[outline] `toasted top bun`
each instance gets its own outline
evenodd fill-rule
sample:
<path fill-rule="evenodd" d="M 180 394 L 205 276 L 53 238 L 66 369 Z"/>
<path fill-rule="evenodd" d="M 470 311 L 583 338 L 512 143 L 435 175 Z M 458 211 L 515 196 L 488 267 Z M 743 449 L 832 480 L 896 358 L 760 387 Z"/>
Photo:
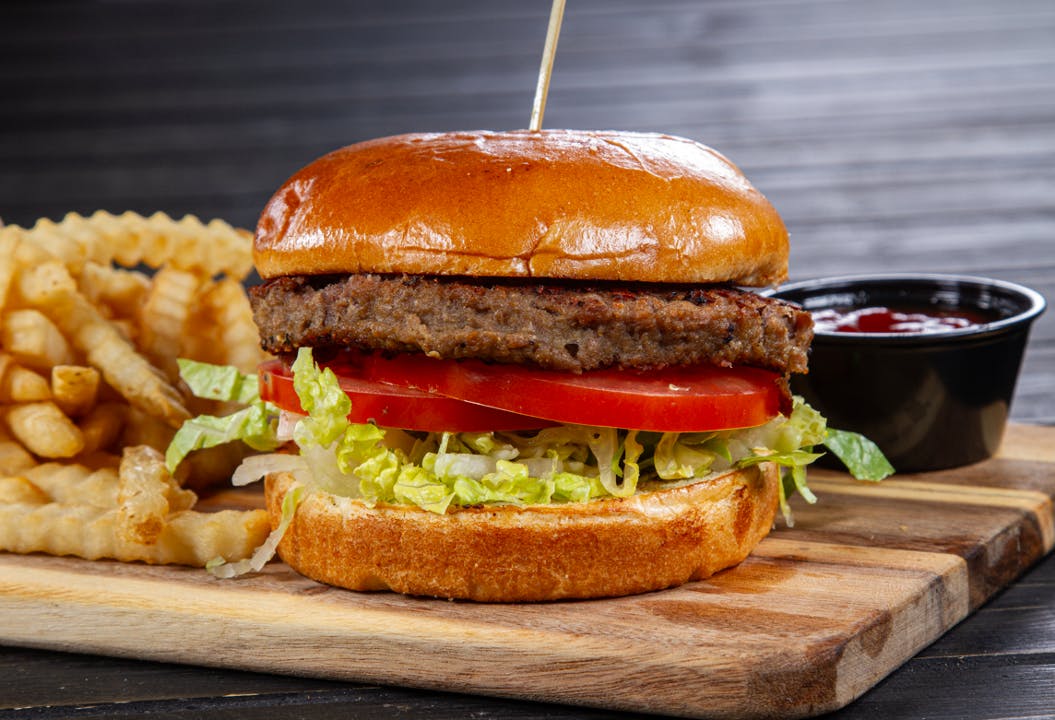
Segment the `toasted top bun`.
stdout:
<path fill-rule="evenodd" d="M 313 489 L 303 500 L 278 548 L 279 556 L 297 572 L 324 583 L 355 590 L 393 590 L 400 593 L 491 602 L 519 602 L 626 595 L 656 590 L 703 578 L 742 561 L 770 531 L 778 505 L 779 469 L 770 462 L 703 481 L 620 499 L 538 506 L 456 507 L 441 515 L 411 506 L 380 505 L 372 507 L 362 501 Z M 280 522 L 282 499 L 296 481 L 289 473 L 276 473 L 265 479 L 266 497 L 273 528 Z"/>
<path fill-rule="evenodd" d="M 730 161 L 710 148 L 687 139 L 658 134 L 549 130 L 402 135 L 367 141 L 332 152 L 298 172 L 273 196 L 259 220 L 253 256 L 260 277 L 361 272 L 701 283 L 724 282 L 753 286 L 775 285 L 787 277 L 788 234 L 777 212 Z"/>

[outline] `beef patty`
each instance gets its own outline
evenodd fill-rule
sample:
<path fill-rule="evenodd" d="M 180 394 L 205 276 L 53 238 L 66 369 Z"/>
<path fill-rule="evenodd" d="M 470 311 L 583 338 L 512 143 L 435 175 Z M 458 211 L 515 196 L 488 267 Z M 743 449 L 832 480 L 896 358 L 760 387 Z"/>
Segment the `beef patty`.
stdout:
<path fill-rule="evenodd" d="M 277 278 L 249 290 L 255 320 L 260 330 L 263 349 L 275 354 L 291 352 L 302 346 L 317 348 L 346 347 L 395 352 L 422 352 L 441 358 L 475 358 L 494 362 L 532 364 L 550 369 L 578 372 L 611 366 L 642 369 L 703 363 L 755 366 L 785 372 L 805 372 L 813 327 L 809 314 L 792 304 L 723 286 L 697 287 L 542 281 L 397 275 L 355 274 L 346 276 L 291 276 Z"/>

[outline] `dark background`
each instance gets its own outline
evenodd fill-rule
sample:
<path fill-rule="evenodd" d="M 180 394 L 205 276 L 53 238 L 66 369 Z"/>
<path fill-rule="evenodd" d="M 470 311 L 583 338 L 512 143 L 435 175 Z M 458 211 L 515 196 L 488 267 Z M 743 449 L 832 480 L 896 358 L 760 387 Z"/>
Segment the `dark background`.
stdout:
<path fill-rule="evenodd" d="M 877 269 L 978 273 L 1027 283 L 1052 296 L 1055 213 L 1055 8 L 1049 0 L 718 0 L 571 0 L 565 16 L 545 126 L 650 130 L 686 135 L 717 148 L 737 162 L 783 214 L 792 235 L 791 279 Z M 330 149 L 371 137 L 415 131 L 527 126 L 549 11 L 547 0 L 378 0 L 363 2 L 136 1 L 124 2 L 8 2 L 0 10 L 0 218 L 19 224 L 97 209 L 199 214 L 251 228 L 271 192 L 292 172 Z M 1055 410 L 1036 397 L 1055 383 L 1055 314 L 1049 313 L 1038 327 L 1014 413 L 1023 420 L 1055 421 Z"/>
<path fill-rule="evenodd" d="M 569 0 L 544 126 L 665 131 L 699 139 L 731 157 L 782 212 L 792 235 L 791 279 L 882 269 L 980 274 L 1022 282 L 1055 299 L 1055 5 L 1049 0 Z M 7 2 L 0 6 L 0 218 L 18 224 L 94 210 L 189 213 L 251 227 L 271 192 L 293 171 L 332 148 L 372 137 L 411 131 L 526 127 L 550 8 L 547 0 L 284 2 L 138 0 L 125 2 Z M 233 716 L 250 712 L 258 717 L 445 716 L 570 717 L 585 711 L 391 689 L 278 678 L 10 649 L 0 654 L 0 668 L 10 680 L 0 691 L 0 707 L 36 707 L 15 713 L 42 717 L 120 713 L 191 717 L 206 709 Z M 1050 560 L 842 714 L 846 717 L 1055 717 L 1055 568 Z M 1011 416 L 1020 421 L 1055 423 L 1055 312 L 1048 312 L 1035 326 Z"/>

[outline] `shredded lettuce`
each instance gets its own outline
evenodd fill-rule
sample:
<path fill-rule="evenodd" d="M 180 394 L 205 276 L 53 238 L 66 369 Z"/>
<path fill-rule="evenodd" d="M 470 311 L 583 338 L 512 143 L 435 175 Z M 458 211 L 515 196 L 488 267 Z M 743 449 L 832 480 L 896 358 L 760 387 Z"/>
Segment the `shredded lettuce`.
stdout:
<path fill-rule="evenodd" d="M 735 462 L 739 468 L 763 462 L 774 462 L 783 468 L 780 498 L 781 511 L 788 525 L 793 525 L 793 516 L 787 499 L 796 492 L 808 503 L 816 503 L 816 497 L 808 488 L 805 468 L 824 454 L 812 451 L 818 446 L 825 446 L 842 461 L 856 480 L 880 481 L 895 471 L 876 445 L 857 433 L 829 428 L 824 417 L 799 397 L 795 397 L 791 415 L 787 419 L 779 418 L 747 432 L 735 441 L 754 443 L 751 454 Z"/>
<path fill-rule="evenodd" d="M 226 579 L 246 574 L 250 572 L 259 572 L 275 555 L 278 545 L 285 534 L 294 517 L 296 509 L 305 497 L 305 486 L 297 484 L 289 489 L 283 499 L 279 524 L 253 553 L 250 557 L 230 563 L 222 558 L 216 558 L 206 563 L 206 569 L 216 577 Z"/>
<path fill-rule="evenodd" d="M 601 484 L 610 495 L 617 497 L 626 497 L 633 494 L 634 489 L 620 482 L 614 469 L 615 457 L 619 449 L 618 434 L 616 428 L 607 428 L 598 427 L 589 429 L 586 433 L 586 442 L 597 461 L 597 466 Z"/>
<path fill-rule="evenodd" d="M 259 451 L 275 450 L 281 444 L 276 433 L 279 408 L 260 399 L 256 376 L 243 373 L 232 367 L 179 359 L 180 376 L 195 395 L 209 399 L 241 403 L 247 406 L 230 415 L 221 417 L 202 415 L 185 422 L 177 432 L 166 451 L 166 465 L 172 473 L 183 459 L 193 451 L 216 446 L 238 440 Z"/>
<path fill-rule="evenodd" d="M 351 410 L 351 400 L 340 388 L 336 375 L 329 369 L 321 369 L 314 363 L 310 348 L 301 348 L 292 367 L 294 389 L 307 416 L 295 427 L 294 438 L 299 446 L 316 445 L 326 447 L 338 440 L 345 432 L 350 424 L 346 418 Z"/>
<path fill-rule="evenodd" d="M 813 504 L 817 501 L 816 496 L 809 489 L 806 483 L 806 467 L 820 457 L 823 453 L 813 453 L 802 450 L 798 450 L 788 453 L 770 453 L 764 449 L 758 449 L 755 454 L 741 459 L 737 462 L 737 467 L 741 468 L 759 464 L 765 462 L 772 462 L 787 470 L 782 475 L 782 480 L 779 490 L 780 509 L 789 527 L 793 525 L 793 515 L 787 499 L 797 491 L 807 503 Z"/>
<path fill-rule="evenodd" d="M 640 466 L 638 462 L 644 450 L 644 446 L 637 441 L 638 431 L 630 430 L 627 434 L 623 444 L 624 456 L 622 470 L 623 486 L 636 489 L 640 476 Z"/>
<path fill-rule="evenodd" d="M 663 433 L 567 425 L 520 433 L 414 433 L 348 421 L 351 403 L 332 371 L 318 367 L 309 348 L 300 348 L 293 366 L 293 383 L 305 416 L 290 415 L 259 399 L 255 379 L 228 368 L 181 361 L 181 369 L 191 390 L 211 398 L 246 403 L 246 408 L 224 418 L 202 416 L 184 424 L 166 455 L 171 468 L 194 449 L 239 439 L 264 452 L 276 449 L 281 438 L 294 440 L 300 455 L 274 454 L 249 458 L 235 476 L 240 483 L 251 481 L 277 468 L 292 472 L 302 486 L 377 503 L 412 504 L 440 514 L 455 506 L 581 502 L 600 497 L 629 497 L 648 482 L 682 482 L 764 462 L 774 462 L 782 468 L 781 507 L 790 523 L 788 497 L 797 492 L 809 503 L 817 500 L 806 484 L 806 468 L 827 448 L 847 464 L 854 476 L 875 481 L 893 471 L 876 447 L 856 434 L 830 429 L 821 415 L 797 397 L 789 417 L 780 416 L 757 428 L 716 432 Z M 284 434 L 277 434 L 280 415 Z"/>
<path fill-rule="evenodd" d="M 668 432 L 663 433 L 655 448 L 653 457 L 655 470 L 659 477 L 665 480 L 699 477 L 709 472 L 718 455 L 702 446 L 693 442 L 693 434 Z"/>
<path fill-rule="evenodd" d="M 237 368 L 230 366 L 223 366 L 186 359 L 177 359 L 181 379 L 187 384 L 193 394 L 197 397 L 246 404 L 251 404 L 260 401 L 258 380 L 256 376 L 240 372 Z"/>
<path fill-rule="evenodd" d="M 436 482 L 433 475 L 422 467 L 409 465 L 402 468 L 392 488 L 394 501 L 399 503 L 416 505 L 426 510 L 440 514 L 446 513 L 448 507 L 455 498 L 455 494 L 449 491 L 444 484 Z"/>

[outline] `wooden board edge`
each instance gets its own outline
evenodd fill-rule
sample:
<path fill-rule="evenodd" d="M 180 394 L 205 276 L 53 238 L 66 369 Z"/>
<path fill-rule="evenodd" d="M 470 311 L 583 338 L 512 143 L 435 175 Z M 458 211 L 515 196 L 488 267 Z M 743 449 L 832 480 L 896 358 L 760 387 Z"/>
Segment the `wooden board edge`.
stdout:
<path fill-rule="evenodd" d="M 995 457 L 1055 463 L 1055 427 L 1043 425 L 1020 423 L 1009 423 L 1006 429 Z"/>
<path fill-rule="evenodd" d="M 833 564 L 857 567 L 896 568 L 909 572 L 917 572 L 926 578 L 920 592 L 909 596 L 900 605 L 891 607 L 854 629 L 845 643 L 834 645 L 825 651 L 831 656 L 834 692 L 828 698 L 819 698 L 816 692 L 789 677 L 786 681 L 785 697 L 797 697 L 791 714 L 806 717 L 840 709 L 864 694 L 879 682 L 970 614 L 969 593 L 970 581 L 968 563 L 956 554 L 847 545 L 803 540 L 768 538 L 755 550 L 760 558 L 790 558 L 810 564 Z M 807 651 L 814 653 L 824 649 L 814 648 Z"/>
<path fill-rule="evenodd" d="M 314 596 L 285 596 L 269 591 L 181 584 L 159 591 L 159 580 L 99 575 L 73 576 L 66 572 L 20 567 L 0 561 L 0 632 L 10 644 L 45 649 L 364 682 L 631 711 L 702 717 L 751 717 L 771 713 L 757 702 L 760 690 L 774 680 L 794 691 L 794 714 L 805 715 L 842 706 L 872 685 L 860 677 L 865 664 L 884 677 L 920 648 L 896 640 L 902 629 L 921 622 L 927 626 L 926 643 L 937 637 L 966 610 L 948 605 L 953 597 L 964 597 L 962 573 L 955 562 L 921 553 L 904 553 L 906 566 L 915 568 L 923 558 L 929 563 L 923 571 L 933 576 L 924 592 L 941 600 L 910 598 L 881 622 L 854 628 L 825 639 L 823 645 L 779 650 L 773 659 L 787 672 L 731 687 L 725 674 L 699 656 L 689 657 L 686 649 L 641 647 L 631 666 L 604 641 L 543 630 L 503 627 L 500 639 L 464 621 L 368 609 L 350 616 L 345 605 Z M 392 667 L 392 657 L 415 658 L 415 664 L 402 669 Z M 436 636 L 461 638 L 440 648 Z M 633 676 L 659 678 L 648 683 L 632 683 Z M 814 553 L 836 552 L 833 548 L 812 548 Z M 525 690 L 525 676 L 532 676 L 532 686 Z M 151 637 L 152 645 L 144 648 L 142 637 Z M 122 626 L 119 637 L 106 630 Z M 759 666 L 767 665 L 767 658 L 754 658 Z M 602 681 L 600 693 L 597 677 L 621 679 Z M 861 681 L 847 683 L 846 673 Z M 317 648 L 329 649 L 322 658 Z"/>

